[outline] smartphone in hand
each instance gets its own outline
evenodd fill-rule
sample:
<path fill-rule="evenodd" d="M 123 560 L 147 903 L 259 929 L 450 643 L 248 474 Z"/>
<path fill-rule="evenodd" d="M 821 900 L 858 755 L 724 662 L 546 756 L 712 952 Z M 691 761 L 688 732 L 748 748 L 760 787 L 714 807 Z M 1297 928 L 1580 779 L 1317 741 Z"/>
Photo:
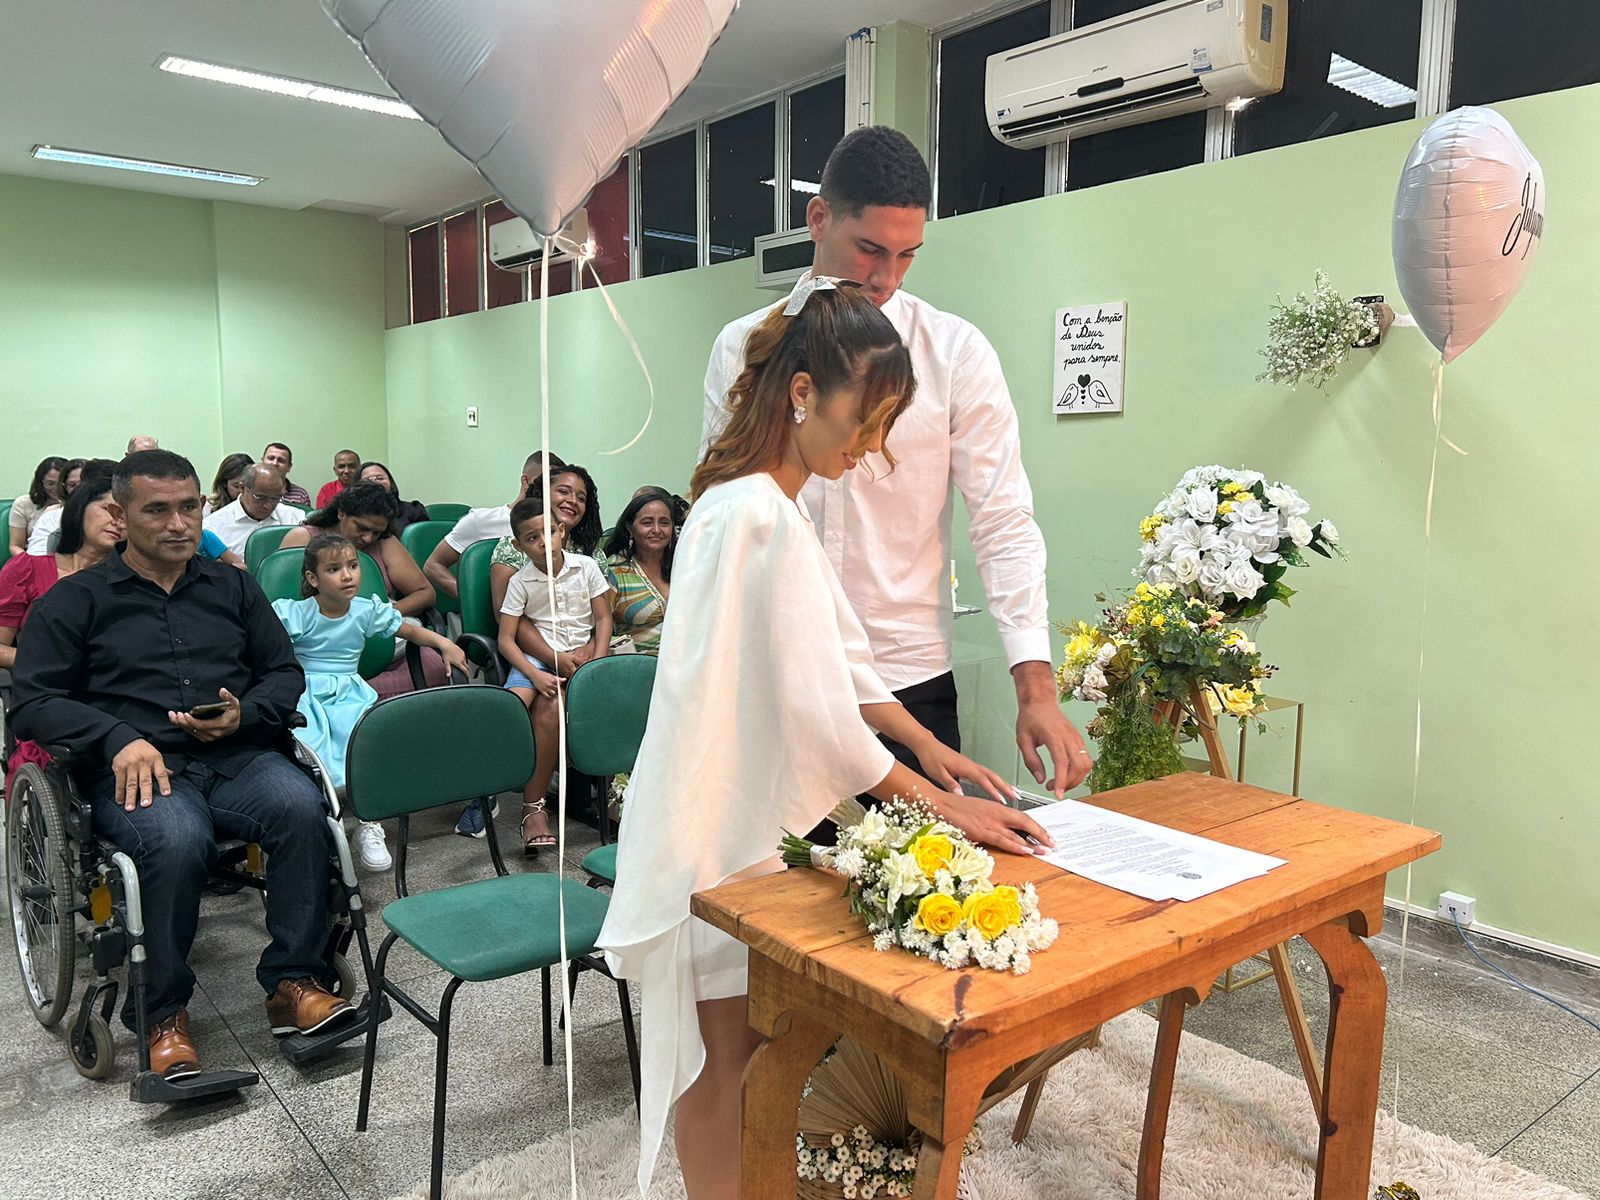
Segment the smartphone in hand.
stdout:
<path fill-rule="evenodd" d="M 230 706 L 225 702 L 220 701 L 198 705 L 187 711 L 187 715 L 197 720 L 212 720 L 225 714 Z"/>

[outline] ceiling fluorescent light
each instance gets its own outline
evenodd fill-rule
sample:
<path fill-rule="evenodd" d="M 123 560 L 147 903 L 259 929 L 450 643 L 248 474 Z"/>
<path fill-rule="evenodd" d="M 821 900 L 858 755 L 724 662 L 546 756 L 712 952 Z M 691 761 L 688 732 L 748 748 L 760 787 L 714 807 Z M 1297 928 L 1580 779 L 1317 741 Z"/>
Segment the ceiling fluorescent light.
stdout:
<path fill-rule="evenodd" d="M 238 68 L 167 54 L 155 64 L 159 69 L 167 72 L 260 91 L 413 120 L 421 120 L 420 115 L 402 101 L 392 97 L 335 87 L 314 82 Z"/>
<path fill-rule="evenodd" d="M 820 194 L 820 184 L 816 182 L 796 179 L 790 179 L 790 187 L 792 191 L 808 194 Z M 768 178 L 760 181 L 764 186 L 776 187 L 776 178 Z"/>
<path fill-rule="evenodd" d="M 1396 108 L 1415 103 L 1418 97 L 1415 89 L 1363 66 L 1334 52 L 1330 60 L 1328 83 L 1385 108 Z"/>
<path fill-rule="evenodd" d="M 264 177 L 142 159 L 36 144 L 31 151 L 32 157 L 42 160 L 89 166 L 95 166 L 211 182 L 233 184 L 243 186 L 256 186 L 264 181 Z"/>

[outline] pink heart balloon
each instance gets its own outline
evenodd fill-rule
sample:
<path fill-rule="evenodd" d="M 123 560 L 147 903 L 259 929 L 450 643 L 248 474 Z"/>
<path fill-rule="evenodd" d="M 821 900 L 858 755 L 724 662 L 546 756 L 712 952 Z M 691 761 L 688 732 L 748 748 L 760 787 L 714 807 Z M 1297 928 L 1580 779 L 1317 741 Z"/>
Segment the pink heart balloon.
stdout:
<path fill-rule="evenodd" d="M 385 80 L 464 157 L 472 163 L 511 208 L 541 234 L 554 236 L 626 150 L 637 144 L 694 78 L 738 0 L 325 0 L 324 9 L 361 47 Z"/>
<path fill-rule="evenodd" d="M 1471 346 L 1502 314 L 1521 287 L 1543 237 L 1545 199 L 1542 169 L 1507 121 L 1491 108 L 1463 107 L 1439 117 L 1426 128 L 1409 153 L 1396 194 L 1392 230 L 1392 251 L 1399 287 L 1419 327 L 1448 363 Z"/>

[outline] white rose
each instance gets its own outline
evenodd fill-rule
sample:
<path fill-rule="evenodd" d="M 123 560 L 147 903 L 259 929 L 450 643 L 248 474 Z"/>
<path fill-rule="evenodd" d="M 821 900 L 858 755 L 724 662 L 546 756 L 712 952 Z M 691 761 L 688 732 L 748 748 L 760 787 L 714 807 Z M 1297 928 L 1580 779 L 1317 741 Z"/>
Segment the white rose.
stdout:
<path fill-rule="evenodd" d="M 1211 488 L 1201 488 L 1188 494 L 1186 509 L 1188 516 L 1201 523 L 1210 523 L 1215 519 L 1218 501 L 1217 492 Z"/>
<path fill-rule="evenodd" d="M 1318 526 L 1318 532 L 1323 541 L 1331 545 L 1339 545 L 1339 535 L 1337 529 L 1331 520 L 1324 519 Z"/>
<path fill-rule="evenodd" d="M 1181 547 L 1174 553 L 1170 565 L 1172 573 L 1177 583 L 1184 585 L 1192 583 L 1198 578 L 1200 566 L 1200 555 L 1198 550 L 1191 547 Z"/>
<path fill-rule="evenodd" d="M 878 845 L 886 840 L 888 833 L 888 824 L 882 813 L 875 808 L 868 810 L 857 826 L 856 838 L 866 845 Z"/>
<path fill-rule="evenodd" d="M 1085 670 L 1079 690 L 1079 699 L 1092 702 L 1103 702 L 1106 698 L 1107 679 L 1099 664 L 1090 664 Z"/>
<path fill-rule="evenodd" d="M 964 839 L 955 843 L 949 866 L 949 870 L 953 876 L 965 880 L 984 879 L 993 869 L 993 858 Z"/>
<path fill-rule="evenodd" d="M 1226 576 L 1231 561 L 1224 551 L 1220 549 L 1201 558 L 1198 576 L 1198 583 L 1202 590 L 1210 595 L 1215 595 L 1225 590 Z"/>
<path fill-rule="evenodd" d="M 1288 518 L 1285 524 L 1285 532 L 1297 547 L 1303 548 L 1309 545 L 1313 538 L 1313 531 L 1311 527 L 1302 516 L 1296 515 Z"/>
<path fill-rule="evenodd" d="M 902 898 L 917 896 L 928 889 L 928 880 L 914 857 L 908 854 L 896 852 L 890 854 L 884 862 L 882 886 L 886 889 L 886 905 L 892 910 Z"/>
<path fill-rule="evenodd" d="M 1228 591 L 1242 599 L 1252 599 L 1265 583 L 1264 577 L 1246 561 L 1234 562 L 1229 568 L 1226 577 L 1226 586 Z"/>
<path fill-rule="evenodd" d="M 1280 483 L 1269 486 L 1265 489 L 1267 500 L 1289 517 L 1302 517 L 1310 510 L 1310 506 L 1292 487 Z"/>

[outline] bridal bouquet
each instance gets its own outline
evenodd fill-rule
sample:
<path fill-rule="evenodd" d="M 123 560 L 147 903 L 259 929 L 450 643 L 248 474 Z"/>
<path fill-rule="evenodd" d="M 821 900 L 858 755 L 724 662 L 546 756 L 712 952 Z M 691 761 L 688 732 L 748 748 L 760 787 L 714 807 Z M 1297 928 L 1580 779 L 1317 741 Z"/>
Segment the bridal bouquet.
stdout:
<path fill-rule="evenodd" d="M 971 964 L 1021 975 L 1029 970 L 1031 953 L 1047 949 L 1059 935 L 1056 921 L 1041 917 L 1032 883 L 1019 888 L 992 883 L 993 858 L 952 826 L 938 819 L 925 803 L 898 798 L 868 810 L 858 822 L 840 828 L 836 847 L 822 847 L 792 835 L 784 837 L 779 850 L 789 866 L 827 868 L 845 877 L 851 911 L 864 919 L 879 951 L 898 946 L 954 970 Z"/>
<path fill-rule="evenodd" d="M 1307 549 L 1324 557 L 1342 556 L 1338 532 L 1331 521 L 1309 522 L 1310 505 L 1289 485 L 1268 482 L 1260 472 L 1205 465 L 1187 471 L 1175 489 L 1139 524 L 1143 548 L 1135 576 L 1152 585 L 1173 585 L 1185 595 L 1204 598 L 1232 621 L 1259 616 L 1274 599 L 1286 604 L 1296 592 L 1282 581 L 1288 566 L 1305 566 Z"/>

